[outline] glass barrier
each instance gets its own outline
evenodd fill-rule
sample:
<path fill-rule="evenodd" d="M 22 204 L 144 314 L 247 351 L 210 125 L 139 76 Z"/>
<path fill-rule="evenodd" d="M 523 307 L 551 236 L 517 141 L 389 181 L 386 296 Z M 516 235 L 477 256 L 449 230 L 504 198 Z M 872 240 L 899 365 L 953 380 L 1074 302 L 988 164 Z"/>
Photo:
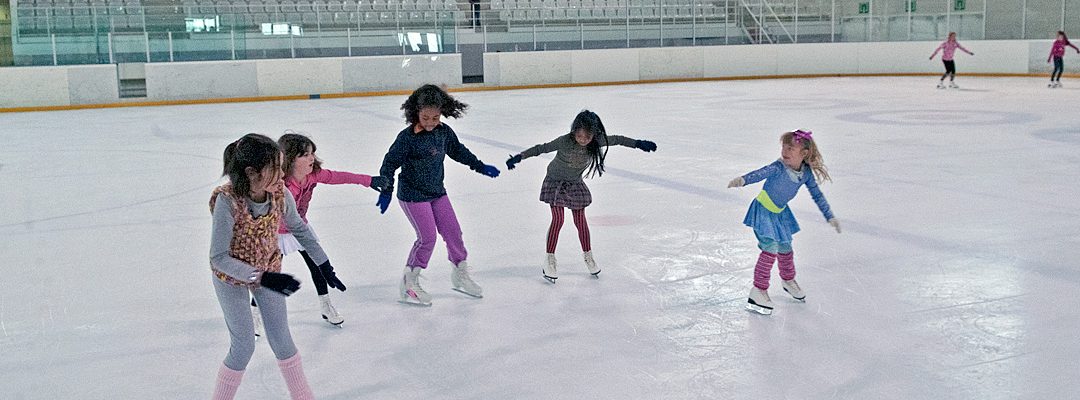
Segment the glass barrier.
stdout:
<path fill-rule="evenodd" d="M 139 0 L 25 0 L 15 3 L 12 31 L 15 65 L 54 65 L 111 63 L 455 53 L 474 48 L 486 51 L 527 51 L 747 44 L 938 40 L 955 31 L 960 39 L 1049 39 L 1069 21 L 1080 21 L 1080 0 L 522 0 L 487 0 L 476 2 L 453 0 L 347 0 L 319 1 L 257 0 L 178 0 L 175 6 L 142 6 Z"/>

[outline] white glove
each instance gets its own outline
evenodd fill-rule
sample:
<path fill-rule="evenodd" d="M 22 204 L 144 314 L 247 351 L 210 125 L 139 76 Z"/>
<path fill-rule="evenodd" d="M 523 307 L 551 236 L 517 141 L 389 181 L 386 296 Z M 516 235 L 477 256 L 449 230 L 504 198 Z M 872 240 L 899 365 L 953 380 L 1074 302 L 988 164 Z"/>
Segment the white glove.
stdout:
<path fill-rule="evenodd" d="M 730 188 L 740 187 L 744 186 L 745 181 L 744 181 L 743 177 L 740 176 L 730 181 L 727 187 Z"/>
<path fill-rule="evenodd" d="M 834 218 L 828 220 L 828 223 L 833 227 L 834 227 L 837 233 L 841 233 L 841 230 L 840 225 L 838 220 L 834 217 Z"/>

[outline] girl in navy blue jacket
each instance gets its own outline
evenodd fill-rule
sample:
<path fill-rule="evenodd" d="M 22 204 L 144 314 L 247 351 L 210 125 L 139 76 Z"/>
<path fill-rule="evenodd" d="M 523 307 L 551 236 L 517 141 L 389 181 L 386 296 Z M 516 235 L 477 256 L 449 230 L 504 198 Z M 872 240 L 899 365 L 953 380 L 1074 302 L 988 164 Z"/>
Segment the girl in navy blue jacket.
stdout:
<path fill-rule="evenodd" d="M 419 272 L 426 268 L 434 248 L 436 233 L 441 234 L 446 244 L 450 261 L 455 266 L 450 277 L 454 290 L 478 298 L 482 297 L 482 290 L 470 277 L 466 251 L 462 238 L 462 232 L 444 186 L 444 160 L 447 156 L 479 173 L 493 178 L 499 175 L 498 168 L 483 163 L 459 141 L 454 131 L 440 120 L 442 116 L 459 118 L 469 106 L 457 100 L 440 87 L 428 84 L 414 91 L 401 107 L 409 126 L 400 132 L 384 158 L 379 174 L 389 179 L 389 185 L 381 194 L 377 204 L 384 214 L 389 206 L 394 188 L 394 174 L 399 168 L 397 195 L 402 208 L 418 236 L 409 255 L 400 285 L 400 301 L 413 304 L 431 305 L 431 297 L 419 285 Z"/>

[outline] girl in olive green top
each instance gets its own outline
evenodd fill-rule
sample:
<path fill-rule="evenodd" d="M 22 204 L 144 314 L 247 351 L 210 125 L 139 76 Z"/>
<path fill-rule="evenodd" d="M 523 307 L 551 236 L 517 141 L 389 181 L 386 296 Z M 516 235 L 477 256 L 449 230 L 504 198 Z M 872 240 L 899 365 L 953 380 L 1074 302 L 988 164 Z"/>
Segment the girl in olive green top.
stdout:
<path fill-rule="evenodd" d="M 633 139 L 615 135 L 608 136 L 601 120 L 595 113 L 586 110 L 579 113 L 572 124 L 570 133 L 563 135 L 548 143 L 534 146 L 507 160 L 508 169 L 514 169 L 516 164 L 527 158 L 550 152 L 557 152 L 555 158 L 549 163 L 546 176 L 541 189 L 540 200 L 551 206 L 552 220 L 548 232 L 545 263 L 542 270 L 544 277 L 553 284 L 557 278 L 557 266 L 554 254 L 557 245 L 558 235 L 564 221 L 564 208 L 571 208 L 587 268 L 594 277 L 601 273 L 593 258 L 589 231 L 584 210 L 592 201 L 591 193 L 583 180 L 584 175 L 601 176 L 604 171 L 604 162 L 608 146 L 615 145 L 636 148 L 647 152 L 656 151 L 656 144 L 650 141 Z"/>

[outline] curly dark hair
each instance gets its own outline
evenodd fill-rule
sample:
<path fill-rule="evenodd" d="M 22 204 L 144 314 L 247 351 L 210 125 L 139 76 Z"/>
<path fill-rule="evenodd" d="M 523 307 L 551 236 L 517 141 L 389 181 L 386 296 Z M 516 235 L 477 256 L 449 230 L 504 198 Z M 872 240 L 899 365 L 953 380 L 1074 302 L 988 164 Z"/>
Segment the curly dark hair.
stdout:
<path fill-rule="evenodd" d="M 227 146 L 223 156 L 224 163 L 223 176 L 228 176 L 232 184 L 232 191 L 234 195 L 241 198 L 250 196 L 251 183 L 245 171 L 250 167 L 257 171 L 261 171 L 269 165 L 281 169 L 280 149 L 277 143 L 265 135 L 249 133 Z"/>
<path fill-rule="evenodd" d="M 307 153 L 308 149 L 313 153 L 317 150 L 317 147 L 311 139 L 304 135 L 288 130 L 279 138 L 277 143 L 283 152 L 285 157 L 283 167 L 286 177 L 292 176 L 293 172 L 293 166 L 295 159 Z M 319 172 L 323 161 L 316 157 L 313 163 L 313 167 L 312 172 Z"/>
<path fill-rule="evenodd" d="M 410 124 L 415 124 L 419 122 L 419 114 L 420 110 L 426 107 L 434 107 L 438 108 L 443 116 L 455 118 L 460 118 L 468 108 L 467 104 L 460 102 L 440 87 L 432 84 L 425 84 L 413 92 L 401 106 L 400 109 L 404 111 L 405 120 Z"/>
<path fill-rule="evenodd" d="M 604 169 L 604 162 L 608 148 L 608 142 L 606 130 L 599 116 L 594 112 L 587 110 L 582 110 L 575 118 L 571 127 L 571 135 L 575 134 L 578 130 L 584 130 L 592 134 L 593 140 L 586 147 L 588 152 L 592 158 L 589 169 L 586 175 L 589 177 L 597 177 L 602 176 Z"/>

